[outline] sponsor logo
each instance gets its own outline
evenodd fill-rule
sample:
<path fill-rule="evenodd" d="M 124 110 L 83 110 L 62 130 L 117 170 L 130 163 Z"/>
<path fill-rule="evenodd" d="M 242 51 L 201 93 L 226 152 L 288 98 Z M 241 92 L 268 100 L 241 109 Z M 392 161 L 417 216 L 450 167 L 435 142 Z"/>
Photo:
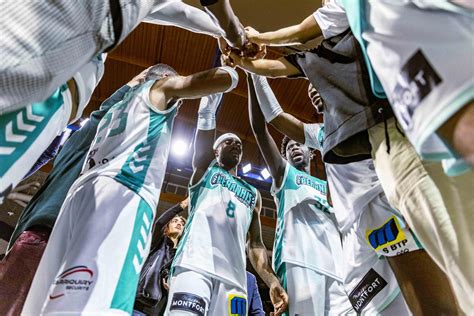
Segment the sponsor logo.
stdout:
<path fill-rule="evenodd" d="M 187 311 L 200 316 L 204 316 L 206 308 L 206 303 L 203 298 L 193 294 L 181 292 L 173 293 L 172 301 L 171 302 L 170 311 L 175 310 Z"/>
<path fill-rule="evenodd" d="M 399 222 L 395 216 L 393 216 L 385 223 L 381 227 L 371 230 L 366 230 L 366 238 L 370 246 L 376 251 L 383 251 L 384 254 L 388 255 L 393 253 L 398 254 L 408 251 L 408 241 L 403 230 L 400 226 Z"/>
<path fill-rule="evenodd" d="M 237 294 L 229 294 L 228 296 L 228 300 L 229 316 L 245 316 L 247 313 L 247 301 L 246 296 L 241 295 Z"/>
<path fill-rule="evenodd" d="M 356 287 L 349 295 L 349 299 L 355 311 L 356 311 L 359 315 L 362 311 L 370 302 L 387 284 L 387 283 L 375 270 L 371 269 L 369 271 L 359 283 Z"/>
<path fill-rule="evenodd" d="M 247 207 L 252 209 L 255 204 L 256 199 L 256 195 L 252 191 L 245 188 L 245 187 L 238 183 L 232 178 L 223 173 L 217 172 L 212 176 L 211 180 L 211 184 L 215 186 L 220 185 L 225 188 L 234 193 L 235 197 Z"/>
<path fill-rule="evenodd" d="M 404 129 L 411 129 L 413 126 L 412 117 L 416 108 L 433 89 L 443 81 L 438 74 L 426 58 L 422 51 L 418 50 L 408 60 L 402 68 L 397 77 L 397 83 L 391 95 L 391 103 L 397 111 L 399 115 L 399 121 Z"/>
<path fill-rule="evenodd" d="M 64 296 L 66 292 L 80 292 L 89 291 L 94 281 L 93 280 L 94 272 L 86 266 L 76 266 L 66 270 L 59 275 L 54 282 L 54 288 L 53 293 L 50 294 L 49 298 L 52 300 L 57 299 Z"/>

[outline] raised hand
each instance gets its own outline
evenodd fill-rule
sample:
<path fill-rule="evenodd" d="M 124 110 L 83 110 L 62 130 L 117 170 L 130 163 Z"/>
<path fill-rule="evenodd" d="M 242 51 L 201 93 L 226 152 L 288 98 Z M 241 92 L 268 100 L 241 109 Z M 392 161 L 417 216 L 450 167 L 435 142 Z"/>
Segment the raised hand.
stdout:
<path fill-rule="evenodd" d="M 250 26 L 248 26 L 244 28 L 246 36 L 249 41 L 257 44 L 261 44 L 259 41 L 258 35 L 261 33 L 259 32 Z"/>
<path fill-rule="evenodd" d="M 150 68 L 152 68 L 152 66 L 147 68 L 130 80 L 127 84 L 128 86 L 133 87 L 140 84 L 144 82 L 147 74 Z"/>

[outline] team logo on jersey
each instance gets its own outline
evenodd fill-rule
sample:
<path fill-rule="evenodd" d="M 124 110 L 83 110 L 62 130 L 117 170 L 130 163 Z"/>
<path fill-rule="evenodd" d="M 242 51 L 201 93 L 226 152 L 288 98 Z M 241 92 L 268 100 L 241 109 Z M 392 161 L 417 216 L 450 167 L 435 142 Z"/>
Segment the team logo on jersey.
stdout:
<path fill-rule="evenodd" d="M 325 195 L 326 193 L 326 184 L 320 183 L 319 183 L 310 177 L 302 175 L 297 175 L 295 180 L 296 184 L 300 186 L 303 185 L 308 186 L 320 192 Z"/>
<path fill-rule="evenodd" d="M 235 197 L 247 207 L 249 208 L 253 208 L 256 200 L 256 196 L 254 192 L 246 188 L 242 185 L 238 183 L 232 178 L 225 174 L 220 172 L 216 172 L 212 177 L 210 183 L 215 186 L 220 185 L 225 188 L 234 193 Z"/>
<path fill-rule="evenodd" d="M 391 96 L 391 102 L 394 108 L 399 111 L 399 121 L 404 129 L 411 129 L 413 125 L 412 118 L 416 108 L 433 89 L 442 82 L 442 80 L 439 75 L 429 62 L 421 50 L 417 50 L 412 57 L 410 57 L 400 71 L 397 77 L 397 83 Z"/>
<path fill-rule="evenodd" d="M 205 300 L 201 297 L 194 294 L 181 292 L 174 293 L 172 298 L 170 307 L 170 311 L 177 310 L 185 311 L 190 312 L 199 316 L 205 316 L 206 304 Z"/>
<path fill-rule="evenodd" d="M 387 284 L 386 280 L 384 280 L 375 270 L 371 269 L 368 272 L 355 288 L 349 295 L 349 299 L 355 311 L 360 315 L 362 311 L 370 302 Z"/>
<path fill-rule="evenodd" d="M 59 275 L 54 282 L 55 286 L 53 292 L 48 296 L 52 300 L 57 299 L 64 296 L 66 292 L 76 292 L 89 291 L 94 281 L 93 278 L 94 272 L 86 266 L 76 266 L 66 270 Z"/>
<path fill-rule="evenodd" d="M 245 296 L 238 294 L 229 294 L 228 297 L 228 304 L 229 316 L 243 316 L 247 315 L 247 301 L 246 296 Z"/>
<path fill-rule="evenodd" d="M 393 216 L 384 224 L 380 227 L 372 230 L 366 230 L 366 238 L 370 246 L 376 251 L 382 250 L 387 255 L 401 250 L 406 246 L 408 242 L 404 232 L 395 216 Z"/>

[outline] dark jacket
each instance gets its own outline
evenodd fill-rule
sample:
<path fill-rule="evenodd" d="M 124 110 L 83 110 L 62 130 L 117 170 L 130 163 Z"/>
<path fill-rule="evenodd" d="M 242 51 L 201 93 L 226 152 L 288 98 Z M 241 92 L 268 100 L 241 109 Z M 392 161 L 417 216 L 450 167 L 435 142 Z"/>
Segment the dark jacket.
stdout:
<path fill-rule="evenodd" d="M 264 316 L 265 314 L 257 284 L 256 277 L 251 273 L 247 271 L 247 289 L 248 311 L 248 316 Z"/>
<path fill-rule="evenodd" d="M 325 135 L 322 153 L 324 161 L 328 163 L 348 163 L 371 158 L 371 146 L 369 142 L 367 129 L 393 116 L 390 105 L 386 99 L 379 99 L 373 94 L 371 89 L 369 75 L 361 48 L 357 40 L 349 29 L 336 36 L 323 40 L 319 46 L 311 50 L 286 56 L 285 57 L 290 63 L 300 70 L 300 77 L 306 77 L 320 94 L 324 104 L 324 121 Z"/>
<path fill-rule="evenodd" d="M 183 210 L 179 203 L 165 211 L 157 220 L 155 224 L 150 253 L 141 271 L 136 296 L 135 309 L 144 312 L 154 315 L 158 315 L 161 310 L 166 307 L 167 293 L 163 287 L 162 279 L 168 277 L 169 270 L 175 254 L 174 244 L 169 238 L 164 235 L 164 229 L 169 221 Z"/>

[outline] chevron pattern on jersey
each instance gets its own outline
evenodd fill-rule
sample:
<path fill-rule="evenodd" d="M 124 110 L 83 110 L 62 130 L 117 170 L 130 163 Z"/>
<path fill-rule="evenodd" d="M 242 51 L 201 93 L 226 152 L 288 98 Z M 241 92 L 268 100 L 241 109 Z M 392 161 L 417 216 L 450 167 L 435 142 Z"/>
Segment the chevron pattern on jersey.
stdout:
<path fill-rule="evenodd" d="M 62 88 L 60 88 L 49 98 L 43 102 L 31 104 L 22 109 L 5 114 L 0 117 L 0 158 L 3 162 L 0 165 L 0 177 L 3 177 L 13 163 L 19 159 L 25 152 L 40 136 L 43 130 L 47 127 L 49 122 L 57 111 L 63 104 Z"/>

